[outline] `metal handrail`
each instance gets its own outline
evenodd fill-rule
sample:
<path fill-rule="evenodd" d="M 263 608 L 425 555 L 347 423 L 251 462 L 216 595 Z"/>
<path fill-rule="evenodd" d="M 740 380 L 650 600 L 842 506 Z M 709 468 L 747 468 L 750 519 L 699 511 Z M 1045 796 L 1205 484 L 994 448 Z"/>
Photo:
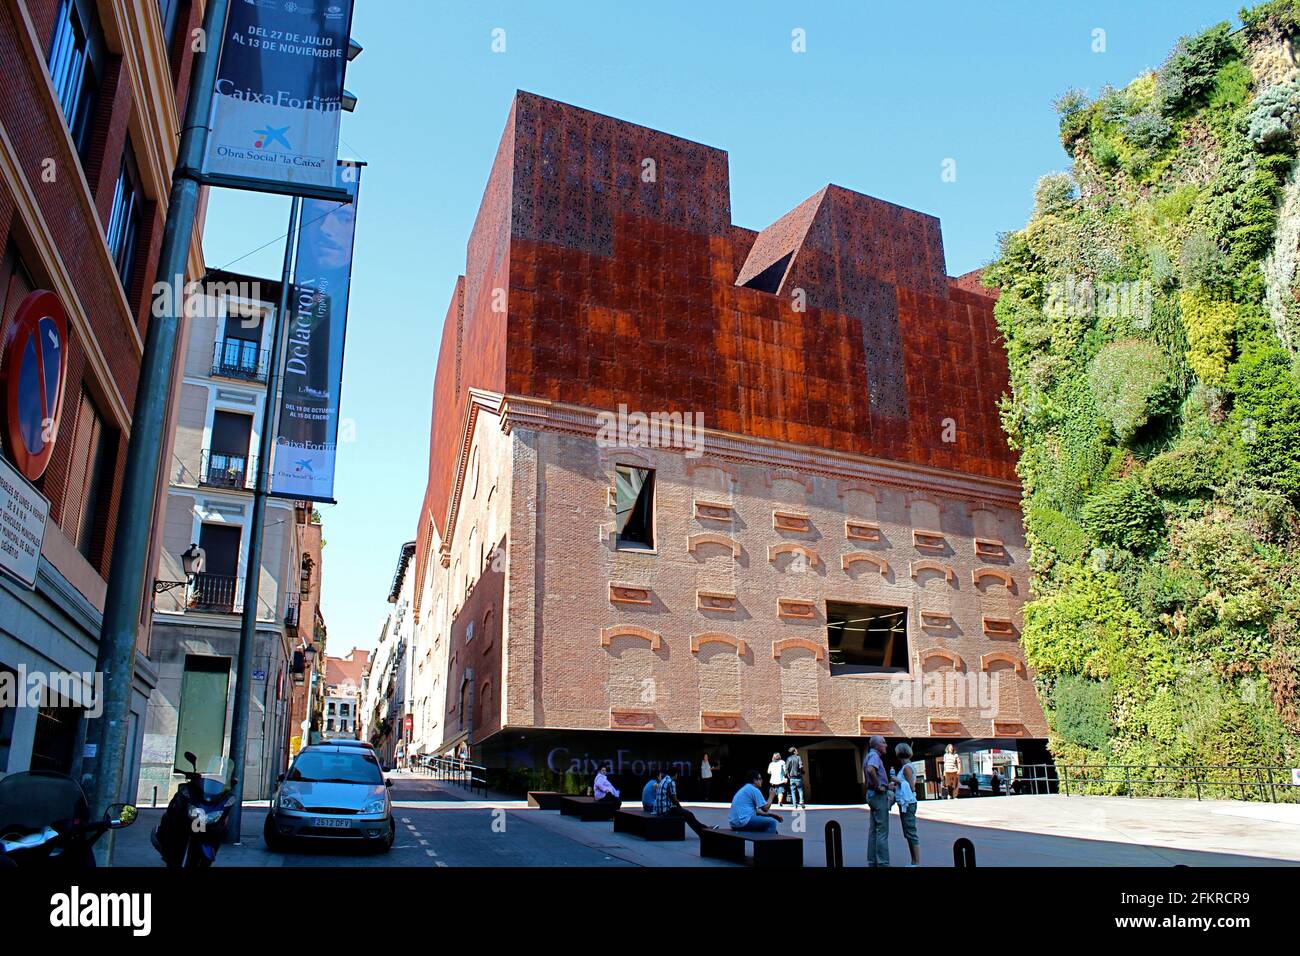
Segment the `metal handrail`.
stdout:
<path fill-rule="evenodd" d="M 205 448 L 200 455 L 199 484 L 203 486 L 247 490 L 249 479 L 254 476 L 257 463 L 256 457 L 237 453 L 220 452 Z"/>
<path fill-rule="evenodd" d="M 1118 796 L 1189 796 L 1194 793 L 1197 799 L 1233 799 L 1279 803 L 1300 803 L 1300 784 L 1292 782 L 1292 768 L 1257 765 L 1208 765 L 1085 764 L 1025 765 L 1016 769 L 1017 780 L 1027 780 L 1030 785 L 1044 783 L 1048 785 L 1044 792 L 1061 792 L 1067 796 L 1091 794 Z"/>
<path fill-rule="evenodd" d="M 419 755 L 415 757 L 415 765 L 436 779 L 452 782 L 486 796 L 486 767 L 470 763 L 459 758 L 431 755 Z"/>
<path fill-rule="evenodd" d="M 226 338 L 215 343 L 214 356 L 210 374 L 215 377 L 221 377 L 253 382 L 263 383 L 267 381 L 269 366 L 269 350 L 260 349 L 257 342 L 236 338 Z"/>

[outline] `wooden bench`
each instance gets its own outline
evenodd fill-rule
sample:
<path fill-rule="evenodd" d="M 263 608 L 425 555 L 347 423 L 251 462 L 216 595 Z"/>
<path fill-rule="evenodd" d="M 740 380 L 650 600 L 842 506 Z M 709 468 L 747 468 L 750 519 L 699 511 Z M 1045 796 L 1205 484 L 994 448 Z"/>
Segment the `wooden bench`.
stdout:
<path fill-rule="evenodd" d="M 613 828 L 615 832 L 630 833 L 651 841 L 684 841 L 685 821 L 683 817 L 646 813 L 643 808 L 622 808 L 613 815 Z"/>
<path fill-rule="evenodd" d="M 529 791 L 528 796 L 528 806 L 547 810 L 560 810 L 563 794 L 558 792 L 540 791 Z"/>
<path fill-rule="evenodd" d="M 753 843 L 753 865 L 757 867 L 791 868 L 803 866 L 802 838 L 775 833 L 725 829 L 705 830 L 700 834 L 700 857 L 711 857 L 744 863 L 746 859 L 746 843 Z"/>
<path fill-rule="evenodd" d="M 560 811 L 563 816 L 575 816 L 584 822 L 599 821 L 608 821 L 612 819 L 617 808 L 617 804 L 607 801 L 597 801 L 594 797 L 580 796 L 561 796 L 560 801 Z"/>

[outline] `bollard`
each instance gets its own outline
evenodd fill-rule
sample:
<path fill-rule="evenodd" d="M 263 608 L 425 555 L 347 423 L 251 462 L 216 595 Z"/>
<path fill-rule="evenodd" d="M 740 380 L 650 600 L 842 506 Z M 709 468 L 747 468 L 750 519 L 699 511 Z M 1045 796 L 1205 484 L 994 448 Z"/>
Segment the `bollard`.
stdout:
<path fill-rule="evenodd" d="M 158 787 L 155 785 L 153 788 L 153 808 L 157 808 L 157 801 Z"/>
<path fill-rule="evenodd" d="M 840 824 L 834 820 L 829 820 L 825 826 L 826 856 L 826 864 L 828 868 L 843 868 L 842 831 Z"/>
<path fill-rule="evenodd" d="M 953 844 L 954 866 L 958 868 L 976 868 L 975 850 L 972 842 L 966 838 L 959 838 Z"/>

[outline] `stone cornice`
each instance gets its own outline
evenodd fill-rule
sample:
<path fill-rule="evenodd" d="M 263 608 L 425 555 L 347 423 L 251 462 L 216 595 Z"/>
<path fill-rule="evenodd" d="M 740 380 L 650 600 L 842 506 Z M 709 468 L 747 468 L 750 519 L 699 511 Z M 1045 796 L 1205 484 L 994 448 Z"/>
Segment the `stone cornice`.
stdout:
<path fill-rule="evenodd" d="M 923 490 L 935 494 L 1016 509 L 1020 507 L 1021 491 L 1019 483 L 888 460 L 855 455 L 700 428 L 696 445 L 703 455 L 695 460 L 697 465 L 720 461 L 798 472 L 847 481 L 857 480 L 910 492 Z M 570 434 L 596 440 L 600 425 L 601 410 L 515 395 L 500 397 L 503 430 L 508 434 L 513 427 Z M 685 448 L 659 448 L 655 452 L 685 454 Z"/>

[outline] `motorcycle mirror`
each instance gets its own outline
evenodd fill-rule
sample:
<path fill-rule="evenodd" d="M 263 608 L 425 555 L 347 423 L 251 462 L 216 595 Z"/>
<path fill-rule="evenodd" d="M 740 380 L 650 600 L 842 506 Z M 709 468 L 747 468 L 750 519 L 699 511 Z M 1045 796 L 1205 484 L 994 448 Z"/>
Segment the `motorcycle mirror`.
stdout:
<path fill-rule="evenodd" d="M 109 806 L 106 810 L 105 819 L 110 829 L 117 829 L 129 826 L 136 821 L 138 810 L 134 805 L 123 803 L 117 803 Z"/>
<path fill-rule="evenodd" d="M 287 775 L 286 772 L 280 772 L 277 776 L 277 782 L 282 783 L 285 781 Z"/>
<path fill-rule="evenodd" d="M 385 778 L 385 785 L 388 789 L 393 787 L 393 781 L 389 778 Z"/>
<path fill-rule="evenodd" d="M 194 769 L 197 770 L 197 759 L 194 753 L 187 750 L 184 754 L 185 758 L 189 761 Z"/>

